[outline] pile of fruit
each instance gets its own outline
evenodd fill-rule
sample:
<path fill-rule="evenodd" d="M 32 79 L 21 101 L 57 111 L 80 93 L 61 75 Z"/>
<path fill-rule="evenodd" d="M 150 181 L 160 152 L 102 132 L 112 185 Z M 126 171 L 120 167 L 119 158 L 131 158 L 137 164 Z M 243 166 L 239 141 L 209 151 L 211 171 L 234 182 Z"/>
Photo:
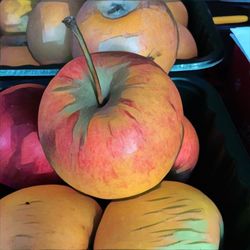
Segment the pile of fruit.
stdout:
<path fill-rule="evenodd" d="M 0 34 L 2 34 L 0 41 L 0 65 L 18 66 L 23 65 L 36 65 L 63 64 L 82 53 L 76 41 L 72 39 L 72 35 L 61 22 L 64 17 L 71 15 L 76 16 L 80 29 L 84 36 L 88 45 L 90 52 L 111 51 L 127 51 L 151 58 L 157 63 L 167 72 L 172 66 L 176 59 L 188 59 L 196 57 L 198 54 L 196 43 L 188 28 L 188 13 L 184 4 L 180 1 L 165 0 L 129 1 L 116 0 L 111 1 L 59 0 L 2 0 L 0 3 Z"/>
<path fill-rule="evenodd" d="M 180 1 L 175 2 L 156 0 L 141 1 L 117 0 L 108 1 L 78 0 L 1 0 L 0 27 L 6 35 L 2 36 L 2 44 L 12 41 L 12 46 L 1 46 L 0 63 L 8 61 L 13 67 L 20 58 L 19 51 L 26 51 L 23 59 L 29 64 L 32 60 L 38 65 L 60 63 L 65 64 L 47 86 L 32 83 L 20 84 L 0 92 L 0 183 L 16 190 L 0 200 L 0 249 L 159 249 L 218 249 L 223 236 L 223 220 L 217 207 L 205 194 L 184 182 L 188 180 L 197 163 L 199 155 L 199 140 L 195 129 L 184 113 L 180 95 L 168 72 L 178 58 L 189 58 L 197 56 L 197 46 L 188 28 L 188 14 L 184 4 Z M 27 46 L 19 44 L 21 35 L 10 36 L 11 32 L 26 32 Z"/>

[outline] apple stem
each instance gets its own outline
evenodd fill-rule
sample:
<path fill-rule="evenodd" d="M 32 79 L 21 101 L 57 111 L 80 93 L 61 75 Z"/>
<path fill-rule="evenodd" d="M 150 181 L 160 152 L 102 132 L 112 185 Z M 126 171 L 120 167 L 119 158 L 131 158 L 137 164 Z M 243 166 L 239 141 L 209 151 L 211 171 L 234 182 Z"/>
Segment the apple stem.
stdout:
<path fill-rule="evenodd" d="M 71 16 L 68 16 L 62 21 L 66 26 L 68 28 L 71 30 L 79 43 L 82 50 L 88 66 L 89 72 L 90 70 L 90 75 L 94 84 L 95 88 L 96 97 L 99 105 L 102 105 L 104 99 L 102 94 L 100 82 L 92 59 L 89 51 L 87 47 L 86 43 L 78 26 L 76 21 L 75 17 Z"/>

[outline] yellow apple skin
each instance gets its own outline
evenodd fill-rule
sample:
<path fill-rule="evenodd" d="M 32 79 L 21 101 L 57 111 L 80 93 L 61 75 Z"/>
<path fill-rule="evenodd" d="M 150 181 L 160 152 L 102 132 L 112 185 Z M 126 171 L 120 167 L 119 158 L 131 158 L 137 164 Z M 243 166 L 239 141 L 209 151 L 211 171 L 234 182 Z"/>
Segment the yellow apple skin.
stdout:
<path fill-rule="evenodd" d="M 186 27 L 188 26 L 188 12 L 185 6 L 182 1 L 177 1 L 179 0 L 173 1 L 165 0 L 166 3 L 168 7 L 172 13 L 176 21 Z"/>
<path fill-rule="evenodd" d="M 207 196 L 197 189 L 183 183 L 168 181 L 163 181 L 160 185 L 149 191 L 138 196 L 111 202 L 106 208 L 96 234 L 94 242 L 94 249 L 142 249 L 191 250 L 198 250 L 202 249 L 211 250 L 218 250 L 221 239 L 223 235 L 223 222 L 222 217 L 217 207 Z"/>
<path fill-rule="evenodd" d="M 60 250 L 71 249 L 88 249 L 92 236 L 100 220 L 102 214 L 102 210 L 98 203 L 92 198 L 79 193 L 68 186 L 58 185 L 41 185 L 22 189 L 6 196 L 0 200 L 0 219 L 1 223 L 0 232 L 0 248 L 3 249 L 56 249 Z"/>

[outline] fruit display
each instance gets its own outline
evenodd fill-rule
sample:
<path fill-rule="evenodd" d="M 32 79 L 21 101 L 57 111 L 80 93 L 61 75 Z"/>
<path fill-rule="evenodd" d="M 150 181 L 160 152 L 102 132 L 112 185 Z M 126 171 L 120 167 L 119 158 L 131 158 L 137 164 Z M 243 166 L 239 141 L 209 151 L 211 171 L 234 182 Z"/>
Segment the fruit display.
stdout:
<path fill-rule="evenodd" d="M 204 122 L 195 111 L 206 106 L 196 105 L 191 106 L 194 117 L 190 116 L 188 103 L 169 73 L 178 59 L 184 60 L 198 57 L 199 51 L 189 25 L 190 14 L 183 1 L 153 0 L 142 1 L 138 0 L 0 0 L 0 30 L 0 64 L 9 69 L 26 66 L 37 70 L 58 69 L 57 74 L 39 78 L 35 71 L 26 78 L 0 79 L 0 157 L 0 249 L 20 250 L 25 249 L 114 249 L 219 250 L 223 244 L 224 225 L 228 227 L 227 215 L 219 202 L 222 190 L 216 190 L 218 197 L 205 185 L 213 185 L 213 178 L 207 178 L 209 167 L 211 171 L 210 176 L 220 178 L 222 183 L 226 177 L 215 170 L 223 160 L 224 151 L 214 155 L 208 153 L 209 162 L 204 162 L 204 156 L 208 151 L 210 140 L 203 136 L 210 128 Z M 205 94 L 195 90 L 207 105 Z M 199 181 L 195 181 L 199 173 L 202 177 Z M 225 162 L 230 166 L 229 160 Z"/>
<path fill-rule="evenodd" d="M 0 200 L 1 221 L 0 234 L 0 245 L 1 249 L 87 249 L 101 217 L 102 210 L 98 203 L 93 199 L 77 192 L 69 187 L 61 185 L 45 185 L 43 186 L 35 186 L 23 189 L 6 196 Z"/>
<path fill-rule="evenodd" d="M 37 120 L 39 104 L 44 90 L 43 86 L 36 84 L 23 84 L 14 86 L 0 92 L 0 173 L 0 183 L 1 183 L 15 189 L 35 185 L 49 183 L 55 183 L 60 181 L 60 179 L 47 160 L 41 146 L 38 136 Z"/>
<path fill-rule="evenodd" d="M 90 78 L 86 61 L 81 57 L 76 58 L 64 66 L 49 84 L 45 91 L 40 104 L 38 123 L 40 140 L 48 159 L 61 177 L 73 187 L 87 194 L 101 198 L 119 198 L 131 196 L 143 192 L 159 183 L 169 171 L 175 160 L 180 149 L 183 133 L 181 121 L 182 115 L 181 100 L 173 83 L 163 70 L 156 66 L 152 61 L 138 55 L 119 52 L 114 53 L 101 52 L 91 55 L 98 74 L 104 100 L 99 106 Z"/>
<path fill-rule="evenodd" d="M 97 230 L 94 242 L 94 249 L 160 249 L 173 250 L 177 249 L 194 250 L 198 249 L 209 250 L 219 249 L 220 242 L 224 232 L 224 228 L 222 218 L 220 212 L 211 200 L 198 190 L 186 184 L 175 182 L 163 182 L 152 190 L 144 194 L 123 200 L 113 201 L 107 206 Z"/>
<path fill-rule="evenodd" d="M 73 58 L 83 55 L 76 39 L 72 38 L 71 34 L 61 22 L 64 17 L 70 15 L 76 16 L 79 27 L 86 40 L 90 52 L 117 51 L 125 51 L 138 54 L 149 58 L 158 64 L 165 72 L 169 72 L 177 59 L 188 59 L 197 57 L 198 53 L 196 43 L 188 26 L 188 11 L 184 4 L 180 1 L 153 0 L 147 1 L 112 0 L 114 1 L 97 0 L 7 0 L 3 0 L 0 4 L 0 34 L 24 35 L 27 39 L 21 48 L 12 45 L 15 43 L 19 46 L 19 38 L 14 36 L 9 42 L 9 44 L 0 45 L 2 57 L 1 55 L 0 65 L 10 66 L 15 67 L 25 65 L 37 66 L 42 65 L 63 65 L 68 62 Z M 19 59 L 15 59 L 13 55 L 17 53 Z M 10 55 L 10 59 L 6 58 L 6 52 Z M 154 41 L 157 36 L 157 47 Z"/>

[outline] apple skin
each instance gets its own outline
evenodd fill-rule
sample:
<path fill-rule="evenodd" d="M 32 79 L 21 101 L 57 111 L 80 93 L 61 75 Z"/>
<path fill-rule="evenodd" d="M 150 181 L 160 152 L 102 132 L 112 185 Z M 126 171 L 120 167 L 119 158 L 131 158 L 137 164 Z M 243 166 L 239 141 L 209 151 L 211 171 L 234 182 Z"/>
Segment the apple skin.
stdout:
<path fill-rule="evenodd" d="M 167 250 L 218 250 L 224 233 L 224 226 L 223 219 L 219 210 L 211 199 L 199 190 L 189 185 L 183 183 L 171 181 L 162 181 L 158 186 L 151 190 L 138 196 L 111 202 L 107 205 L 95 235 L 93 250 L 129 249 L 144 250 L 162 249 Z"/>
<path fill-rule="evenodd" d="M 189 118 L 184 117 L 183 122 L 184 131 L 184 135 L 182 144 L 181 149 L 175 162 L 169 174 L 172 177 L 169 179 L 180 181 L 185 181 L 189 178 L 197 163 L 199 156 L 199 139 L 195 129 L 192 124 L 188 119 Z"/>
<path fill-rule="evenodd" d="M 182 1 L 173 1 L 165 0 L 166 3 L 168 7 L 172 13 L 176 21 L 186 27 L 188 26 L 188 21 L 189 17 L 188 16 L 188 12 L 185 6 Z"/>
<path fill-rule="evenodd" d="M 38 129 L 41 143 L 48 160 L 61 178 L 75 189 L 92 196 L 107 199 L 114 199 L 132 196 L 143 192 L 155 186 L 166 176 L 173 164 L 180 149 L 183 134 L 181 121 L 182 117 L 182 103 L 175 85 L 162 69 L 149 59 L 138 55 L 126 52 L 102 52 L 92 54 L 93 61 L 100 79 L 105 71 L 105 77 L 100 81 L 104 97 L 109 96 L 106 105 L 98 107 L 95 95 L 88 75 L 88 71 L 85 59 L 81 57 L 76 58 L 65 65 L 51 81 L 45 91 L 40 104 L 38 120 Z M 120 68 L 108 78 L 111 69 Z"/>
<path fill-rule="evenodd" d="M 34 58 L 42 65 L 53 64 L 59 64 L 68 62 L 72 58 L 71 53 L 71 34 L 70 32 L 61 21 L 67 16 L 70 15 L 75 15 L 80 8 L 84 0 L 43 0 L 38 2 L 34 9 L 32 11 L 28 22 L 27 31 L 27 40 L 29 49 Z"/>
<path fill-rule="evenodd" d="M 157 1 L 153 0 L 145 1 L 122 1 L 116 0 L 111 3 L 122 3 L 126 6 L 138 2 L 138 5 L 132 12 L 131 9 L 136 6 L 131 6 L 130 11 L 125 15 L 117 18 L 104 16 L 100 9 L 104 12 L 103 8 L 98 6 L 103 2 L 109 3 L 109 1 L 99 1 L 87 0 L 80 9 L 76 17 L 78 25 L 89 48 L 90 52 L 115 51 L 126 51 L 144 56 L 152 59 L 168 73 L 175 62 L 178 45 L 178 34 L 176 24 L 170 11 L 163 1 Z M 72 56 L 76 57 L 83 54 L 75 38 L 73 39 Z"/>
<path fill-rule="evenodd" d="M 23 84 L 11 87 L 5 90 L 0 93 L 0 176 L 0 183 L 15 189 L 41 184 L 56 183 L 62 181 L 51 167 L 46 158 L 38 138 L 37 125 L 38 108 L 44 89 L 43 85 L 33 84 Z"/>
<path fill-rule="evenodd" d="M 198 50 L 196 42 L 192 34 L 186 27 L 181 24 L 178 23 L 177 25 L 179 33 L 179 45 L 177 53 L 177 59 L 189 59 L 194 58 L 198 56 Z"/>

